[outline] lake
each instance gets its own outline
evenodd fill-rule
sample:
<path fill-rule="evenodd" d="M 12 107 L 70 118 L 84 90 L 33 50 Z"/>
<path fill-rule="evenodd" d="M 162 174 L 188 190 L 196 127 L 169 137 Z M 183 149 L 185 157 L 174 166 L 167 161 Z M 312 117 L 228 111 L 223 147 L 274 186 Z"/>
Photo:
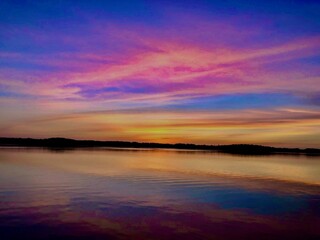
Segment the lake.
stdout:
<path fill-rule="evenodd" d="M 320 239 L 320 158 L 300 155 L 241 156 L 199 151 L 166 150 L 102 149 L 52 150 L 33 148 L 5 148 L 0 148 L 0 239 L 157 239 L 308 239 Z"/>

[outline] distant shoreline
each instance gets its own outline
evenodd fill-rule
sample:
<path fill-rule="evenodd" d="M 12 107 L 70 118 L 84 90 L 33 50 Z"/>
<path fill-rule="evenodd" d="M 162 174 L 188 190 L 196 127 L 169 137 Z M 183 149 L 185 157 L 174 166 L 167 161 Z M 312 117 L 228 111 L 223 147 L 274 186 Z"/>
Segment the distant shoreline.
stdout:
<path fill-rule="evenodd" d="M 203 145 L 179 143 L 174 144 L 154 143 L 139 142 L 119 141 L 106 141 L 84 140 L 78 140 L 63 138 L 34 139 L 32 138 L 10 138 L 2 137 L 0 140 L 0 146 L 9 146 L 32 147 L 41 147 L 53 149 L 62 149 L 85 148 L 102 147 L 125 148 L 133 148 L 137 149 L 141 148 L 158 149 L 170 149 L 193 150 L 202 150 L 245 155 L 259 155 L 282 154 L 300 154 L 305 155 L 320 156 L 320 149 L 310 148 L 303 149 L 297 148 L 281 148 L 257 145 L 245 144 L 219 145 Z"/>

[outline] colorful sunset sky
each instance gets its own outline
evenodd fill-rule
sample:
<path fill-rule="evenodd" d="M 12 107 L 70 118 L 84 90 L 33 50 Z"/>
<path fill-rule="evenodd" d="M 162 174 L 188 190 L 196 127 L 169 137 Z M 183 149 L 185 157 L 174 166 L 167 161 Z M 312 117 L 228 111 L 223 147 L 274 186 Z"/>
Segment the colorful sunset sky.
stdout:
<path fill-rule="evenodd" d="M 79 139 L 116 140 L 169 143 L 224 144 L 243 143 L 293 147 L 320 147 L 320 1 L 314 0 L 244 0 L 206 1 L 202 0 L 148 1 L 47 0 L 43 1 L 1 0 L 0 8 L 0 135 L 4 137 L 31 137 L 36 138 L 63 137 Z"/>

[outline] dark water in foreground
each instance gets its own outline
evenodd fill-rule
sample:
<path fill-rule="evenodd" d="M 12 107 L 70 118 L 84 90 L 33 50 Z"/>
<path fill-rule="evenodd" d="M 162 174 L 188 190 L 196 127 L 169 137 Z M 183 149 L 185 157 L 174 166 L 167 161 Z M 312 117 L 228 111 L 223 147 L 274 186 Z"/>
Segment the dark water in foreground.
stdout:
<path fill-rule="evenodd" d="M 140 151 L 107 149 L 101 150 L 83 150 L 56 152 L 38 149 L 0 148 L 0 239 L 165 239 L 320 239 L 320 159 L 316 157 L 294 156 L 270 156 L 248 157 L 190 151 L 156 150 L 146 150 Z"/>

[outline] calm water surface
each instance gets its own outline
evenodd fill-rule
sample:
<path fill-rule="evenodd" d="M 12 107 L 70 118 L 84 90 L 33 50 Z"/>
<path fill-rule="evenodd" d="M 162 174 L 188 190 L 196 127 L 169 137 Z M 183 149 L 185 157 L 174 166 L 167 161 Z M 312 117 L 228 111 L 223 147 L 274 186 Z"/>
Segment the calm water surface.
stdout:
<path fill-rule="evenodd" d="M 320 239 L 320 157 L 314 157 L 277 155 L 269 156 L 249 157 L 194 151 L 152 150 L 121 150 L 111 149 L 52 151 L 42 149 L 0 148 L 0 239 L 180 239 Z"/>

